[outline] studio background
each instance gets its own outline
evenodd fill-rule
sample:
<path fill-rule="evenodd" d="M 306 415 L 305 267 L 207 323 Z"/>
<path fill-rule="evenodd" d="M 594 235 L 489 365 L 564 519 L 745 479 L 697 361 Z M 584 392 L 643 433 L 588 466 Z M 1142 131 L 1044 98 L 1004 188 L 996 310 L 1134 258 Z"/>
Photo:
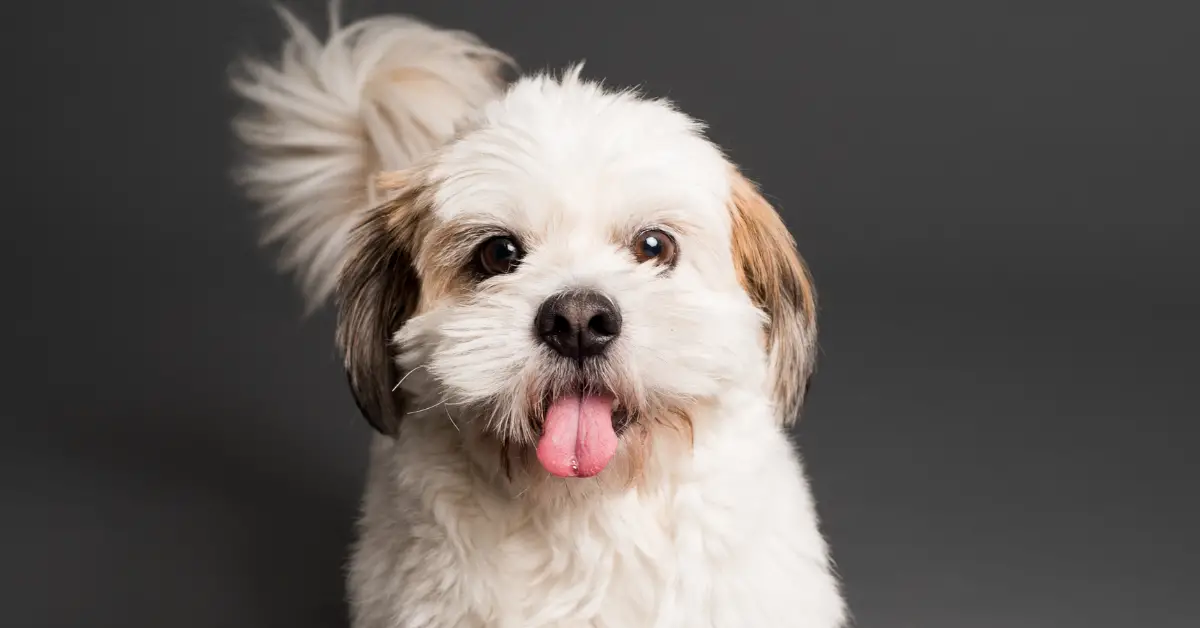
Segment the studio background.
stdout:
<path fill-rule="evenodd" d="M 1200 319 L 1200 7 L 1184 2 L 907 0 L 506 2 L 349 0 L 349 18 L 389 9 L 476 33 L 533 71 L 587 59 L 585 75 L 671 97 L 697 118 L 779 205 L 814 271 L 821 297 L 822 353 L 815 387 L 797 437 L 853 611 L 861 628 L 1181 628 L 1200 624 L 1196 368 Z M 334 352 L 330 311 L 304 319 L 298 289 L 272 269 L 273 251 L 257 248 L 255 214 L 228 182 L 233 152 L 226 71 L 240 52 L 275 53 L 283 33 L 265 0 L 14 3 L 7 31 L 9 188 L 2 237 L 12 287 L 0 459 L 3 490 L 0 622 L 8 626 L 327 627 L 345 625 L 341 570 L 357 507 L 369 430 L 354 408 Z M 309 20 L 324 20 L 323 0 L 287 2 Z"/>

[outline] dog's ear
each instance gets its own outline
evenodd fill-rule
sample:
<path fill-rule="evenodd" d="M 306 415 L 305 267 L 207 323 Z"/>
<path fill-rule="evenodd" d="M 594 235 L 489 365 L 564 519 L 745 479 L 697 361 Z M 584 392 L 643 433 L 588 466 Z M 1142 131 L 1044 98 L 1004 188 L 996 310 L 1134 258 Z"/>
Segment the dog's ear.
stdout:
<path fill-rule="evenodd" d="M 392 337 L 415 312 L 420 301 L 421 287 L 414 265 L 415 252 L 428 218 L 428 207 L 421 202 L 422 190 L 415 186 L 400 183 L 405 177 L 390 172 L 387 180 L 381 178 L 380 185 L 392 199 L 370 211 L 351 236 L 348 258 L 339 278 L 337 339 L 352 392 L 359 409 L 375 430 L 389 436 L 396 436 L 406 406 L 403 392 L 395 388 L 399 382 Z"/>
<path fill-rule="evenodd" d="M 792 424 L 799 415 L 815 365 L 816 349 L 816 302 L 814 286 L 808 269 L 798 252 L 794 240 L 776 211 L 759 192 L 756 186 L 731 167 L 731 183 L 732 247 L 735 267 L 741 284 L 754 303 L 769 318 L 765 336 L 773 397 L 779 421 L 786 426 Z"/>

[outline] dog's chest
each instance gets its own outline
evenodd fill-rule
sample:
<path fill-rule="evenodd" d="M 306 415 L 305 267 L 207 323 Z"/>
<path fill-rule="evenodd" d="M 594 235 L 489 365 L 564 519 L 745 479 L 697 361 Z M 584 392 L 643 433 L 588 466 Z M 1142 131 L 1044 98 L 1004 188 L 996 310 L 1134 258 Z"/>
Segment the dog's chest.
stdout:
<path fill-rule="evenodd" d="M 722 532 L 681 511 L 679 495 L 635 496 L 607 501 L 590 509 L 558 517 L 528 516 L 508 529 L 469 563 L 474 574 L 463 574 L 485 591 L 486 615 L 523 626 L 626 626 L 683 625 L 688 615 L 706 616 L 706 592 L 713 591 L 713 576 L 732 566 L 724 563 Z"/>
<path fill-rule="evenodd" d="M 547 628 L 562 626 L 620 627 L 773 626 L 828 628 L 840 625 L 841 603 L 816 525 L 806 484 L 786 442 L 772 448 L 769 443 L 749 448 L 755 455 L 741 459 L 713 456 L 698 446 L 685 472 L 659 475 L 644 485 L 651 488 L 589 495 L 526 495 L 524 499 L 496 496 L 460 468 L 416 464 L 420 457 L 409 457 L 399 474 L 382 465 L 369 484 L 362 538 L 356 550 L 351 583 L 358 628 L 458 627 Z"/>

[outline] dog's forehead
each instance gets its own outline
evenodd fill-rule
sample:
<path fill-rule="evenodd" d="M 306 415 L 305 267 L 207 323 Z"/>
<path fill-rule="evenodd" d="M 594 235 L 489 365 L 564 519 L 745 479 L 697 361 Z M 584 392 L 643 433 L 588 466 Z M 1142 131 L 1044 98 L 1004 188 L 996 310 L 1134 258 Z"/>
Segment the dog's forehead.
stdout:
<path fill-rule="evenodd" d="M 561 82 L 542 76 L 517 82 L 507 95 L 484 110 L 480 127 L 458 140 L 441 154 L 430 175 L 437 182 L 434 203 L 439 218 L 493 221 L 541 232 L 557 225 L 570 227 L 628 224 L 673 217 L 705 227 L 722 227 L 728 221 L 725 204 L 730 192 L 727 165 L 719 150 L 703 137 L 701 125 L 664 102 L 644 99 L 631 93 L 609 92 L 570 73 Z"/>

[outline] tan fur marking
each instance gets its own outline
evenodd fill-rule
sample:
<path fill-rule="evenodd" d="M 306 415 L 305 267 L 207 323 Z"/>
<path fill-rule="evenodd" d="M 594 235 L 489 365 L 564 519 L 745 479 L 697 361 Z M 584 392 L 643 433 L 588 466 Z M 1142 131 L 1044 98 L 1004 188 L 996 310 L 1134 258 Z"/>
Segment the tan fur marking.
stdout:
<path fill-rule="evenodd" d="M 625 489 L 631 489 L 639 486 L 645 474 L 646 461 L 651 453 L 652 442 L 650 436 L 651 430 L 650 426 L 642 425 L 636 425 L 631 428 L 626 439 L 626 444 L 628 460 L 628 465 L 626 473 Z"/>
<path fill-rule="evenodd" d="M 808 380 L 814 367 L 816 340 L 816 295 L 810 274 L 798 252 L 793 238 L 777 212 L 760 193 L 755 185 L 731 166 L 731 198 L 729 204 L 733 227 L 732 246 L 735 268 L 742 286 L 753 301 L 769 318 L 766 334 L 773 394 L 779 419 L 785 425 L 792 423 L 799 414 Z"/>
<path fill-rule="evenodd" d="M 387 435 L 396 435 L 407 404 L 401 391 L 393 391 L 399 376 L 393 358 L 392 336 L 422 305 L 425 290 L 414 266 L 418 245 L 431 228 L 432 214 L 427 192 L 422 185 L 412 184 L 402 189 L 398 195 L 368 213 L 352 234 L 348 249 L 350 256 L 340 275 L 338 290 L 338 319 L 337 340 L 354 397 L 364 415 L 376 430 Z M 422 179 L 418 176 L 401 175 L 413 183 Z"/>
<path fill-rule="evenodd" d="M 377 189 L 382 192 L 392 192 L 397 191 L 404 187 L 410 176 L 406 171 L 390 171 L 380 173 L 376 176 L 375 183 Z"/>
<path fill-rule="evenodd" d="M 489 232 L 487 228 L 471 222 L 452 221 L 437 225 L 422 237 L 422 251 L 417 261 L 418 269 L 430 298 L 444 298 L 448 296 L 463 296 L 469 294 L 476 285 L 476 277 L 469 269 L 478 247 Z"/>

